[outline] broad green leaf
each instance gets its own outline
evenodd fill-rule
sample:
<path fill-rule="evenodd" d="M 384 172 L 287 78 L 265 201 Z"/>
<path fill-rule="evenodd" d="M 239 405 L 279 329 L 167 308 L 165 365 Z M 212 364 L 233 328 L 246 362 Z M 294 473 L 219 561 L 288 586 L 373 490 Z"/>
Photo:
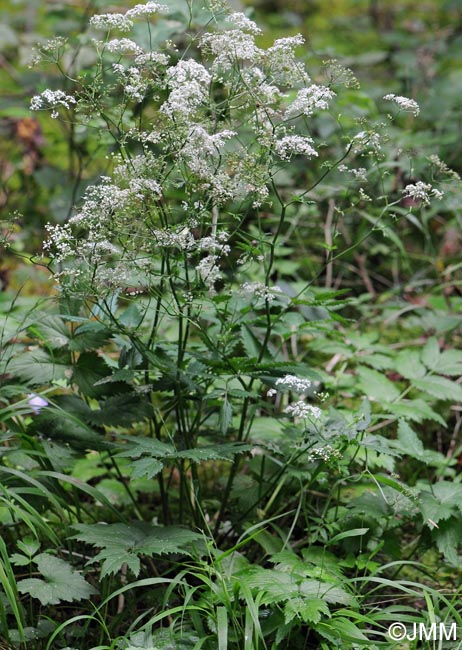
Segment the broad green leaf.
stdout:
<path fill-rule="evenodd" d="M 95 425 L 118 426 L 127 427 L 136 422 L 140 422 L 148 418 L 152 415 L 152 409 L 148 401 L 142 396 L 129 392 L 110 396 L 105 399 L 100 401 L 100 408 L 91 410 L 90 409 L 89 418 L 90 423 Z"/>
<path fill-rule="evenodd" d="M 38 349 L 31 351 L 27 351 L 13 358 L 7 366 L 7 371 L 13 375 L 18 377 L 29 384 L 36 385 L 50 384 L 55 380 L 61 380 L 67 378 L 71 370 L 71 366 L 65 361 L 54 359 L 43 349 Z"/>
<path fill-rule="evenodd" d="M 79 532 L 71 538 L 104 549 L 91 562 L 102 561 L 101 577 L 111 573 L 116 573 L 122 566 L 126 562 L 135 575 L 138 575 L 140 568 L 139 556 L 147 556 L 176 553 L 186 553 L 186 547 L 194 542 L 201 540 L 202 536 L 187 529 L 176 526 L 161 527 L 141 522 L 135 522 L 129 525 L 121 523 L 113 524 L 77 524 L 73 526 Z"/>
<path fill-rule="evenodd" d="M 397 441 L 402 452 L 414 457 L 420 457 L 424 452 L 424 447 L 422 442 L 418 437 L 414 430 L 404 421 L 400 420 L 398 427 L 398 437 Z"/>
<path fill-rule="evenodd" d="M 384 375 L 375 370 L 364 367 L 358 368 L 359 386 L 366 396 L 382 401 L 392 402 L 399 397 L 400 393 L 399 389 Z"/>
<path fill-rule="evenodd" d="M 337 617 L 327 622 L 329 623 L 321 622 L 315 626 L 316 631 L 326 638 L 332 641 L 336 645 L 339 638 L 343 640 L 344 644 L 347 641 L 353 641 L 364 646 L 364 642 L 368 642 L 368 647 L 370 647 L 368 638 L 361 629 L 356 626 L 352 621 L 344 617 Z M 351 647 L 349 643 L 347 647 Z"/>
<path fill-rule="evenodd" d="M 27 594 L 39 600 L 42 605 L 54 604 L 58 604 L 63 601 L 68 602 L 88 598 L 97 591 L 76 571 L 65 561 L 47 553 L 43 553 L 36 556 L 33 561 L 37 564 L 38 569 L 44 579 L 32 578 L 21 580 L 17 583 L 18 590 L 22 593 Z"/>
<path fill-rule="evenodd" d="M 326 546 L 337 543 L 339 541 L 346 538 L 362 536 L 366 534 L 369 530 L 369 528 L 357 528 L 342 532 L 336 535 L 329 540 L 326 544 Z"/>
<path fill-rule="evenodd" d="M 28 328 L 31 334 L 39 337 L 48 346 L 55 349 L 68 346 L 70 335 L 69 329 L 61 317 L 52 315 L 47 315 L 40 318 L 40 320 L 32 325 Z"/>
<path fill-rule="evenodd" d="M 300 598 L 288 600 L 284 607 L 284 614 L 285 624 L 290 623 L 293 619 L 297 618 L 307 623 L 317 623 L 321 620 L 322 616 L 330 617 L 330 611 L 326 602 L 319 598 L 315 598 L 307 600 Z"/>
<path fill-rule="evenodd" d="M 220 409 L 219 422 L 219 428 L 222 435 L 226 434 L 230 425 L 232 421 L 232 406 L 228 399 L 224 398 Z"/>
<path fill-rule="evenodd" d="M 209 460 L 232 460 L 234 455 L 252 450 L 253 445 L 236 442 L 234 443 L 227 443 L 201 447 L 197 447 L 193 449 L 186 449 L 172 454 L 172 458 L 186 458 L 195 462 L 199 462 Z"/>
<path fill-rule="evenodd" d="M 286 572 L 258 567 L 250 569 L 246 574 L 239 575 L 240 580 L 245 582 L 250 588 L 258 590 L 261 603 L 269 605 L 295 598 L 311 599 L 320 598 L 329 603 L 351 604 L 355 602 L 354 598 L 341 587 L 322 581 L 309 579 Z"/>
<path fill-rule="evenodd" d="M 424 364 L 431 370 L 435 370 L 439 360 L 440 354 L 438 340 L 434 337 L 430 337 L 423 348 L 421 353 L 421 357 Z"/>
<path fill-rule="evenodd" d="M 438 422 L 441 426 L 445 427 L 447 426 L 446 422 L 439 413 L 433 410 L 425 400 L 419 398 L 412 400 L 402 400 L 396 403 L 383 405 L 385 411 L 396 416 L 404 418 L 411 421 L 419 423 L 427 419 Z"/>
<path fill-rule="evenodd" d="M 446 350 L 440 353 L 438 360 L 434 368 L 434 371 L 440 374 L 452 376 L 458 376 L 462 375 L 462 350 Z"/>
<path fill-rule="evenodd" d="M 431 486 L 431 490 L 421 490 L 419 497 L 419 503 L 422 515 L 425 521 L 431 520 L 436 523 L 449 518 L 462 508 L 462 485 L 454 483 L 450 481 L 440 481 Z"/>
<path fill-rule="evenodd" d="M 17 553 L 13 553 L 9 558 L 11 563 L 17 566 L 28 566 L 31 562 L 31 556 L 27 557 L 24 555 Z"/>
<path fill-rule="evenodd" d="M 437 528 L 433 529 L 432 536 L 435 538 L 438 549 L 444 556 L 447 561 L 454 566 L 460 567 L 460 559 L 459 550 L 461 545 L 462 535 L 462 521 L 458 518 L 451 518 L 446 521 L 442 521 Z"/>
<path fill-rule="evenodd" d="M 77 328 L 73 333 L 68 344 L 70 349 L 74 351 L 81 352 L 87 350 L 99 349 L 107 343 L 111 335 L 111 331 L 106 327 L 100 323 L 96 322 L 89 322 Z"/>
<path fill-rule="evenodd" d="M 416 350 L 404 350 L 397 355 L 394 366 L 398 373 L 407 379 L 421 378 L 424 377 L 427 371 L 420 359 L 420 353 Z"/>
<path fill-rule="evenodd" d="M 170 444 L 154 439 L 138 436 L 120 436 L 120 439 L 126 441 L 122 449 L 116 456 L 134 458 L 139 458 L 144 454 L 148 455 L 152 458 L 164 458 L 175 453 L 175 448 Z"/>
<path fill-rule="evenodd" d="M 261 350 L 261 343 L 252 331 L 247 325 L 243 324 L 240 331 L 241 333 L 241 339 L 244 346 L 245 350 L 250 358 L 256 359 L 259 357 Z"/>
<path fill-rule="evenodd" d="M 440 400 L 455 401 L 462 401 L 462 386 L 446 378 L 433 375 L 432 376 L 428 376 L 423 379 L 416 379 L 412 380 L 412 385 L 424 392 Z"/>
<path fill-rule="evenodd" d="M 131 475 L 131 479 L 135 479 L 145 477 L 149 479 L 155 476 L 161 472 L 163 468 L 163 463 L 151 457 L 144 457 L 140 459 L 136 460 L 131 463 L 132 471 Z"/>

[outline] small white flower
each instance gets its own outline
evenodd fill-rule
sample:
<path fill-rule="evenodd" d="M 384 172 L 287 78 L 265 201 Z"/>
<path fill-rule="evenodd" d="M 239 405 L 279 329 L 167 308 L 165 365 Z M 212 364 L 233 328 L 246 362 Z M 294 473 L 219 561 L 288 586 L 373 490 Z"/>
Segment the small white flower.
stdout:
<path fill-rule="evenodd" d="M 275 300 L 276 296 L 282 294 L 281 288 L 276 285 L 271 287 L 267 286 L 260 282 L 256 282 L 252 283 L 247 282 L 241 285 L 240 292 L 243 294 L 249 295 L 258 299 L 260 299 L 270 304 Z"/>
<path fill-rule="evenodd" d="M 230 15 L 227 19 L 227 21 L 232 23 L 242 30 L 247 31 L 253 34 L 257 35 L 262 33 L 262 31 L 255 22 L 246 17 L 242 12 L 237 12 Z"/>
<path fill-rule="evenodd" d="M 414 100 L 403 96 L 399 96 L 394 94 L 388 94 L 383 97 L 384 101 L 385 100 L 393 101 L 399 108 L 403 110 L 411 113 L 415 116 L 419 115 L 420 109 L 418 103 Z"/>
<path fill-rule="evenodd" d="M 329 101 L 335 97 L 336 93 L 329 89 L 328 87 L 313 84 L 298 91 L 296 99 L 288 107 L 286 111 L 286 117 L 291 117 L 299 115 L 311 116 L 316 110 L 327 110 L 329 107 Z"/>
<path fill-rule="evenodd" d="M 284 389 L 291 390 L 299 394 L 303 394 L 307 392 L 311 387 L 312 383 L 309 379 L 297 377 L 296 375 L 285 375 L 285 376 L 276 380 L 275 385 Z"/>
<path fill-rule="evenodd" d="M 313 147 L 313 141 L 311 138 L 297 135 L 289 135 L 291 136 L 286 136 L 276 142 L 275 147 L 275 151 L 282 160 L 289 160 L 292 155 L 304 155 L 309 157 L 318 156 L 318 154 Z"/>
<path fill-rule="evenodd" d="M 142 16 L 147 16 L 159 13 L 168 11 L 168 7 L 165 5 L 150 1 L 145 4 L 139 4 L 132 8 L 127 11 L 125 15 L 131 18 Z"/>
<path fill-rule="evenodd" d="M 130 39 L 123 38 L 121 39 L 115 39 L 111 40 L 106 44 L 106 48 L 109 52 L 122 54 L 129 53 L 138 55 L 143 53 L 143 49 Z"/>
<path fill-rule="evenodd" d="M 290 416 L 295 418 L 306 419 L 320 419 L 322 413 L 320 408 L 311 405 L 301 400 L 287 406 L 284 412 Z"/>
<path fill-rule="evenodd" d="M 445 194 L 435 188 L 433 188 L 431 184 L 427 184 L 419 180 L 416 184 L 408 184 L 402 191 L 406 197 L 414 199 L 421 202 L 426 205 L 430 204 L 432 197 L 441 200 Z"/>
<path fill-rule="evenodd" d="M 133 22 L 127 15 L 119 13 L 109 13 L 105 14 L 95 15 L 91 17 L 89 22 L 92 27 L 99 30 L 104 30 L 108 31 L 112 29 L 117 29 L 120 31 L 125 32 L 130 31 L 133 26 Z"/>
<path fill-rule="evenodd" d="M 39 95 L 34 96 L 31 100 L 30 106 L 31 110 L 39 110 L 45 108 L 55 108 L 58 106 L 63 106 L 69 109 L 71 104 L 75 104 L 76 102 L 75 98 L 61 90 L 53 90 L 47 89 Z"/>

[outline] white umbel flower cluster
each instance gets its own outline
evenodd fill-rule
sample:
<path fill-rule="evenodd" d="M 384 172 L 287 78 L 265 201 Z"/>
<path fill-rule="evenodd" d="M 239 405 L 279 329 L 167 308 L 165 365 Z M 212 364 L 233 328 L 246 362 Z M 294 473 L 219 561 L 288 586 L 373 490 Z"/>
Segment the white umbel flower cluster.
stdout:
<path fill-rule="evenodd" d="M 420 111 L 420 108 L 418 104 L 415 100 L 402 96 L 396 95 L 391 93 L 384 96 L 383 99 L 394 102 L 401 110 L 408 112 L 415 116 L 419 115 Z"/>
<path fill-rule="evenodd" d="M 298 394 L 303 394 L 309 391 L 313 383 L 309 379 L 297 377 L 296 375 L 285 375 L 285 376 L 276 380 L 275 385 L 282 389 L 290 390 L 295 392 Z"/>
<path fill-rule="evenodd" d="M 282 294 L 282 289 L 278 286 L 267 286 L 260 282 L 244 282 L 240 288 L 240 293 L 265 302 L 271 304 L 275 300 L 277 296 Z"/>
<path fill-rule="evenodd" d="M 302 400 L 290 404 L 286 407 L 284 412 L 291 417 L 304 420 L 309 419 L 313 419 L 318 420 L 321 418 L 322 412 L 320 408 L 309 404 Z"/>
<path fill-rule="evenodd" d="M 275 145 L 275 151 L 282 160 L 289 160 L 294 155 L 304 155 L 309 157 L 318 156 L 318 152 L 314 149 L 312 138 L 298 135 L 288 135 L 277 141 Z"/>
<path fill-rule="evenodd" d="M 39 95 L 34 96 L 31 101 L 30 106 L 31 110 L 40 110 L 46 108 L 56 108 L 60 106 L 63 106 L 69 110 L 71 104 L 76 104 L 75 98 L 61 90 L 53 90 L 47 89 Z M 57 117 L 57 113 L 53 110 L 52 117 Z"/>
<path fill-rule="evenodd" d="M 434 187 L 430 184 L 424 183 L 423 181 L 419 181 L 414 184 L 408 184 L 402 191 L 406 197 L 422 202 L 425 205 L 429 205 L 433 197 L 439 200 L 443 198 L 444 193 Z"/>
<path fill-rule="evenodd" d="M 316 110 L 327 110 L 329 107 L 329 102 L 335 97 L 336 93 L 331 90 L 327 87 L 314 84 L 309 85 L 311 86 L 299 90 L 295 99 L 286 111 L 286 117 L 290 118 L 300 115 L 311 116 Z"/>

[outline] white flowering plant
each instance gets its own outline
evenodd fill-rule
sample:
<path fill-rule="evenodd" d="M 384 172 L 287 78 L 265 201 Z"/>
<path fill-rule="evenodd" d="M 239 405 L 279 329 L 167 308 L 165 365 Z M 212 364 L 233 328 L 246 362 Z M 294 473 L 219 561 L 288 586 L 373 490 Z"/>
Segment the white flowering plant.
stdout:
<path fill-rule="evenodd" d="M 383 453 L 388 463 L 398 453 L 386 441 L 365 431 L 383 417 L 365 398 L 360 406 L 340 405 L 322 389 L 327 374 L 306 355 L 330 328 L 342 321 L 339 310 L 349 305 L 333 282 L 333 267 L 371 237 L 388 236 L 399 217 L 445 199 L 435 180 L 413 178 L 404 187 L 393 187 L 387 168 L 412 159 L 393 145 L 393 115 L 380 116 L 375 104 L 367 114 L 353 74 L 332 60 L 320 67 L 304 57 L 305 43 L 301 35 L 278 38 L 268 45 L 259 26 L 247 15 L 217 1 L 200 10 L 186 3 L 182 25 L 176 7 L 149 1 L 124 11 L 92 16 L 85 37 L 92 64 L 78 72 L 69 44 L 55 38 L 40 54 L 65 73 L 65 89 L 46 89 L 32 97 L 31 110 L 45 112 L 107 147 L 106 171 L 96 182 L 90 181 L 67 221 L 48 224 L 42 257 L 57 284 L 59 315 L 45 315 L 30 327 L 45 346 L 10 362 L 9 370 L 36 385 L 52 382 L 57 391 L 35 409 L 30 427 L 51 456 L 52 444 L 97 452 L 113 469 L 126 498 L 121 516 L 98 491 L 86 490 L 106 508 L 107 520 L 71 514 L 72 540 L 85 544 L 105 591 L 115 575 L 122 586 L 135 575 L 173 582 L 164 598 L 156 594 L 154 623 L 168 617 L 172 637 L 205 648 L 303 647 L 308 634 L 330 640 L 329 624 L 341 626 L 349 606 L 351 630 L 362 634 L 355 617 L 360 605 L 348 580 L 350 565 L 322 568 L 317 563 L 323 543 L 342 534 L 342 524 L 373 544 L 395 513 L 409 517 L 411 495 L 402 488 L 406 509 L 396 502 L 368 528 L 351 524 L 342 493 L 345 482 L 369 479 L 369 458 Z M 382 99 L 410 119 L 420 111 L 414 100 L 390 93 Z M 305 241 L 325 213 L 325 242 L 319 248 Z M 357 242 L 342 237 L 342 225 L 359 222 Z M 289 258 L 295 245 L 311 252 L 298 265 Z M 271 606 L 268 625 L 261 623 L 258 607 Z M 181 572 L 163 553 L 190 563 Z M 183 593 L 182 615 L 193 612 L 186 624 L 176 619 Z M 252 544 L 252 563 L 237 550 Z M 392 422 L 410 414 L 390 408 Z M 71 481 L 79 489 L 79 464 Z M 262 565 L 268 553 L 276 569 Z M 303 560 L 296 555 L 296 547 L 303 547 Z"/>

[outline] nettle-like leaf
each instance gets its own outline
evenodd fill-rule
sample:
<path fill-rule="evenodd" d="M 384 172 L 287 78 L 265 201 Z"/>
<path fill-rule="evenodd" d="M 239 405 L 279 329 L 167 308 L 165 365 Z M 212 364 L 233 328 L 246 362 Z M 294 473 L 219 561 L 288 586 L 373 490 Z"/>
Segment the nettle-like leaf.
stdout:
<path fill-rule="evenodd" d="M 446 350 L 441 352 L 433 369 L 436 372 L 443 375 L 454 376 L 458 376 L 462 375 L 462 350 Z"/>
<path fill-rule="evenodd" d="M 127 441 L 124 449 L 116 455 L 120 457 L 127 457 L 133 459 L 132 468 L 133 466 L 132 478 L 140 478 L 144 476 L 151 478 L 161 471 L 163 467 L 163 463 L 160 459 L 167 461 L 173 461 L 177 459 L 186 459 L 198 463 L 211 460 L 232 460 L 234 455 L 251 450 L 254 445 L 239 442 L 218 444 L 177 451 L 172 444 L 167 443 L 154 439 L 149 439 L 142 437 L 121 436 Z"/>
<path fill-rule="evenodd" d="M 424 364 L 431 370 L 435 370 L 439 360 L 440 356 L 439 345 L 437 339 L 434 337 L 430 337 L 427 341 L 421 352 L 421 357 Z"/>
<path fill-rule="evenodd" d="M 56 349 L 68 346 L 69 342 L 70 334 L 68 327 L 61 317 L 56 315 L 44 314 L 34 324 L 30 325 L 28 329 L 30 334 L 42 340 L 51 348 Z"/>
<path fill-rule="evenodd" d="M 443 417 L 433 410 L 425 400 L 418 398 L 419 399 L 407 400 L 401 400 L 395 403 L 383 403 L 383 410 L 391 415 L 404 418 L 413 422 L 420 423 L 425 420 L 430 420 L 438 422 L 441 426 L 446 427 L 447 424 Z"/>
<path fill-rule="evenodd" d="M 134 479 L 146 477 L 148 479 L 152 478 L 161 472 L 164 466 L 163 463 L 158 460 L 151 457 L 142 457 L 141 459 L 135 460 L 131 463 L 132 470 L 131 475 L 131 479 Z"/>
<path fill-rule="evenodd" d="M 86 580 L 65 561 L 52 555 L 45 553 L 41 553 L 33 559 L 44 579 L 34 578 L 30 578 L 18 581 L 17 586 L 20 592 L 31 596 L 40 600 L 42 605 L 50 605 L 58 604 L 63 601 L 69 602 L 88 598 L 93 594 L 97 593 L 93 586 L 89 584 Z"/>
<path fill-rule="evenodd" d="M 80 532 L 71 538 L 78 540 L 102 549 L 90 562 L 94 563 L 102 560 L 101 577 L 119 571 L 125 562 L 136 577 L 141 569 L 140 556 L 148 556 L 177 553 L 187 554 L 187 546 L 202 539 L 201 535 L 182 527 L 176 526 L 161 527 L 142 522 L 136 522 L 129 525 L 124 523 L 110 524 L 77 524 L 73 527 Z"/>
<path fill-rule="evenodd" d="M 39 348 L 24 352 L 15 357 L 8 363 L 7 368 L 8 373 L 20 378 L 25 382 L 32 385 L 39 385 L 48 384 L 56 380 L 61 380 L 67 378 L 71 372 L 71 366 L 68 359 L 55 358 L 50 356 L 45 350 Z"/>
<path fill-rule="evenodd" d="M 424 377 L 427 371 L 425 367 L 421 361 L 419 351 L 410 349 L 412 350 L 402 350 L 396 357 L 394 366 L 397 372 L 407 379 L 418 379 Z"/>
<path fill-rule="evenodd" d="M 80 352 L 91 350 L 98 349 L 107 344 L 112 334 L 112 332 L 107 327 L 96 321 L 91 321 L 80 326 L 73 332 L 68 344 L 69 349 L 73 351 Z"/>
<path fill-rule="evenodd" d="M 462 534 L 462 522 L 460 518 L 454 517 L 440 523 L 437 530 L 436 527 L 432 532 L 433 537 L 435 538 L 438 549 L 444 556 L 447 561 L 454 566 L 460 567 L 460 557 L 458 552 L 461 546 Z"/>
<path fill-rule="evenodd" d="M 426 378 L 412 380 L 412 385 L 422 391 L 440 400 L 453 401 L 462 401 L 462 387 L 458 384 L 444 377 L 432 375 L 424 377 Z"/>
<path fill-rule="evenodd" d="M 306 623 L 319 623 L 323 615 L 329 617 L 330 617 L 330 611 L 328 605 L 324 600 L 316 598 L 309 600 L 307 600 L 300 598 L 291 599 L 284 605 L 284 617 L 286 625 L 296 618 L 300 619 Z"/>
<path fill-rule="evenodd" d="M 440 481 L 431 486 L 431 492 L 428 490 L 421 490 L 419 497 L 419 503 L 423 518 L 428 521 L 431 520 L 436 523 L 448 519 L 462 509 L 462 485 L 449 481 Z"/>
<path fill-rule="evenodd" d="M 365 367 L 361 367 L 358 369 L 359 383 L 362 390 L 368 397 L 374 398 L 377 400 L 391 402 L 398 398 L 401 393 L 395 384 L 382 374 L 377 371 Z"/>

